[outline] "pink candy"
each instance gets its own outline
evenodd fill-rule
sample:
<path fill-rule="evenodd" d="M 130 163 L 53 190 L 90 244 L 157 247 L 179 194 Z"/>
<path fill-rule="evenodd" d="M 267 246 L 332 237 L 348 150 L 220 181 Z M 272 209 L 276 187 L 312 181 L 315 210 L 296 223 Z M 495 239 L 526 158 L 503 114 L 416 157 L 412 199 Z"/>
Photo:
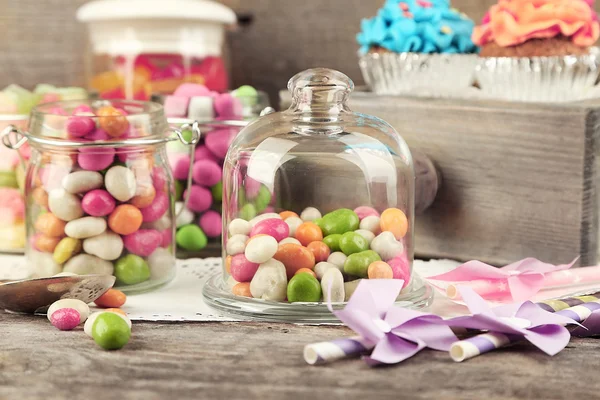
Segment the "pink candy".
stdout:
<path fill-rule="evenodd" d="M 72 308 L 62 308 L 53 312 L 50 318 L 50 320 L 53 326 L 62 331 L 72 330 L 79 325 L 80 321 L 80 313 L 76 310 Z"/>
<path fill-rule="evenodd" d="M 186 180 L 188 176 L 188 172 L 190 168 L 190 160 L 189 156 L 185 155 L 178 158 L 173 169 L 173 175 L 175 179 L 180 180 Z"/>
<path fill-rule="evenodd" d="M 193 185 L 190 189 L 190 196 L 188 204 L 188 208 L 192 211 L 197 212 L 202 212 L 208 210 L 211 206 L 213 201 L 211 191 L 201 186 Z M 184 199 L 187 193 L 187 189 L 184 193 Z"/>
<path fill-rule="evenodd" d="M 205 137 L 205 145 L 214 155 L 220 159 L 224 159 L 227 153 L 230 144 L 236 135 L 237 131 L 230 129 L 220 129 L 209 133 Z"/>
<path fill-rule="evenodd" d="M 198 84 L 188 83 L 184 83 L 177 88 L 173 94 L 173 96 L 182 97 L 186 97 L 188 98 L 193 97 L 210 96 L 211 92 L 206 86 Z"/>
<path fill-rule="evenodd" d="M 236 255 L 232 257 L 231 261 L 230 272 L 231 276 L 238 282 L 247 282 L 251 281 L 255 274 L 260 264 L 248 261 L 243 253 Z"/>
<path fill-rule="evenodd" d="M 198 145 L 195 150 L 195 160 L 202 160 L 207 159 L 216 162 L 220 160 L 212 154 L 204 145 Z"/>
<path fill-rule="evenodd" d="M 203 160 L 199 160 L 194 163 L 192 170 L 192 174 L 194 182 L 199 185 L 209 187 L 214 185 L 220 181 L 222 174 L 222 170 L 220 166 L 215 162 L 211 160 L 205 159 Z"/>
<path fill-rule="evenodd" d="M 102 148 L 98 149 L 92 148 L 80 148 L 78 156 L 78 162 L 81 168 L 92 171 L 100 171 L 106 168 L 111 165 L 114 159 L 115 152 L 115 148 Z"/>
<path fill-rule="evenodd" d="M 172 244 L 173 240 L 173 234 L 171 229 L 166 229 L 161 232 L 162 239 L 161 242 L 161 247 L 162 247 L 166 248 Z"/>
<path fill-rule="evenodd" d="M 156 230 L 150 229 L 141 229 L 132 234 L 123 236 L 123 242 L 126 249 L 131 253 L 138 255 L 142 257 L 146 257 L 150 255 L 160 246 L 163 241 L 163 235 Z"/>
<path fill-rule="evenodd" d="M 354 211 L 358 216 L 360 220 L 361 220 L 369 216 L 375 216 L 379 217 L 380 215 L 378 211 L 371 207 L 365 206 L 359 206 L 361 207 L 357 207 Z"/>
<path fill-rule="evenodd" d="M 116 205 L 116 201 L 106 190 L 96 189 L 88 192 L 84 195 L 81 204 L 85 213 L 95 217 L 100 217 L 108 215 L 113 211 Z"/>
<path fill-rule="evenodd" d="M 153 185 L 156 191 L 159 192 L 163 192 L 166 188 L 167 178 L 165 173 L 164 170 L 158 167 L 154 167 L 152 173 L 152 179 Z"/>
<path fill-rule="evenodd" d="M 73 138 L 77 138 L 85 136 L 91 133 L 96 127 L 95 121 L 91 118 L 87 116 L 73 116 L 68 119 L 65 125 L 65 127 L 68 137 Z"/>
<path fill-rule="evenodd" d="M 251 199 L 255 198 L 258 194 L 261 186 L 261 183 L 254 179 L 249 176 L 246 176 L 244 183 L 245 190 L 247 198 Z"/>
<path fill-rule="evenodd" d="M 393 273 L 393 279 L 403 279 L 404 281 L 403 287 L 405 287 L 409 284 L 411 276 L 409 264 L 405 254 L 399 256 L 389 260 L 386 262 L 391 266 Z"/>
<path fill-rule="evenodd" d="M 215 238 L 220 236 L 222 232 L 222 220 L 221 215 L 217 212 L 213 210 L 208 210 L 200 217 L 199 224 L 203 231 L 208 237 Z"/>
<path fill-rule="evenodd" d="M 110 137 L 104 130 L 100 128 L 97 128 L 83 138 L 92 141 L 105 141 L 110 139 Z"/>
<path fill-rule="evenodd" d="M 169 207 L 169 200 L 168 196 L 164 193 L 157 193 L 152 203 L 147 207 L 140 209 L 143 217 L 143 222 L 152 222 L 156 221 L 162 217 L 165 213 Z"/>
<path fill-rule="evenodd" d="M 277 243 L 289 236 L 289 227 L 287 223 L 281 219 L 275 218 L 271 218 L 259 222 L 253 227 L 250 233 L 250 237 L 252 237 L 261 234 L 265 234 L 271 236 L 276 239 Z"/>
<path fill-rule="evenodd" d="M 73 115 L 75 115 L 85 113 L 94 113 L 91 107 L 87 105 L 83 104 L 78 106 L 72 111 Z"/>
<path fill-rule="evenodd" d="M 243 113 L 243 106 L 239 99 L 235 98 L 229 93 L 223 93 L 214 99 L 214 105 L 215 111 L 219 117 L 227 119 L 232 118 L 238 118 L 242 117 Z"/>

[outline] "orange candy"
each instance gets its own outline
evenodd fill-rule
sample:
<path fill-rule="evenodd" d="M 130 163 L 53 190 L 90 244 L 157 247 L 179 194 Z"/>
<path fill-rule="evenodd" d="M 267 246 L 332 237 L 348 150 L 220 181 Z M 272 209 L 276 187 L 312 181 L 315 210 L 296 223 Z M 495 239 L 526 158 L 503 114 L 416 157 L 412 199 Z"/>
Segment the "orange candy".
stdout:
<path fill-rule="evenodd" d="M 302 268 L 313 269 L 315 265 L 315 258 L 312 252 L 305 247 L 292 243 L 288 243 L 279 245 L 277 253 L 275 254 L 273 258 L 283 263 L 286 268 L 287 276 L 289 280 L 296 272 L 298 270 Z"/>
<path fill-rule="evenodd" d="M 44 235 L 40 235 L 35 237 L 34 243 L 34 247 L 38 250 L 42 252 L 46 252 L 50 253 L 54 252 L 55 249 L 61 239 L 58 237 L 49 237 Z"/>
<path fill-rule="evenodd" d="M 239 296 L 248 297 L 252 297 L 252 295 L 250 289 L 250 282 L 243 282 L 237 284 L 233 286 L 232 291 L 233 294 Z"/>
<path fill-rule="evenodd" d="M 390 265 L 385 262 L 381 261 L 375 261 L 369 265 L 367 271 L 369 279 L 393 279 L 393 271 Z"/>
<path fill-rule="evenodd" d="M 319 226 L 312 222 L 305 222 L 297 227 L 295 234 L 295 238 L 300 241 L 303 246 L 307 246 L 309 243 L 316 241 L 322 241 L 323 237 L 323 234 Z"/>
<path fill-rule="evenodd" d="M 316 273 L 312 270 L 308 268 L 301 268 L 296 271 L 294 275 L 297 275 L 301 273 L 307 273 L 311 275 L 316 278 Z"/>
<path fill-rule="evenodd" d="M 103 311 L 107 312 L 111 312 L 120 314 L 124 316 L 126 316 L 126 313 L 122 310 L 119 308 L 108 308 Z"/>
<path fill-rule="evenodd" d="M 129 201 L 132 205 L 138 208 L 143 208 L 147 207 L 151 205 L 156 195 L 155 189 L 151 182 L 149 183 L 142 183 L 138 182 L 136 190 L 136 195 Z"/>
<path fill-rule="evenodd" d="M 108 219 L 108 224 L 111 230 L 121 235 L 128 235 L 137 231 L 141 226 L 143 219 L 142 214 L 139 209 L 132 205 L 124 204 L 116 207 L 110 215 Z"/>
<path fill-rule="evenodd" d="M 114 137 L 119 137 L 126 133 L 129 127 L 129 122 L 126 116 L 125 116 L 118 110 L 111 106 L 100 107 L 96 112 L 96 114 L 99 118 L 98 121 L 100 126 L 109 136 Z"/>
<path fill-rule="evenodd" d="M 307 248 L 312 252 L 315 258 L 315 263 L 326 261 L 329 256 L 331 251 L 327 245 L 323 242 L 319 241 L 315 241 L 308 244 Z"/>
<path fill-rule="evenodd" d="M 47 207 L 48 205 L 48 195 L 46 191 L 41 187 L 37 187 L 31 191 L 31 196 L 34 202 L 38 205 L 43 207 Z"/>
<path fill-rule="evenodd" d="M 93 302 L 99 307 L 104 308 L 118 308 L 125 304 L 126 300 L 126 295 L 122 292 L 116 289 L 110 289 L 97 299 Z"/>
<path fill-rule="evenodd" d="M 287 218 L 294 217 L 299 217 L 297 213 L 290 211 L 282 211 L 284 212 L 280 212 L 279 215 L 280 216 L 282 220 L 286 220 Z"/>
<path fill-rule="evenodd" d="M 227 273 L 230 274 L 231 274 L 231 266 L 232 256 L 230 255 L 226 257 L 225 262 L 225 268 Z"/>
<path fill-rule="evenodd" d="M 381 214 L 380 219 L 380 227 L 382 231 L 387 231 L 392 232 L 397 240 L 401 239 L 406 235 L 408 228 L 408 221 L 406 216 L 404 212 L 396 208 L 388 208 Z"/>
<path fill-rule="evenodd" d="M 39 232 L 48 237 L 54 237 L 59 238 L 65 235 L 64 228 L 65 230 L 66 222 L 61 220 L 53 214 L 48 212 L 40 215 L 37 219 L 34 225 L 35 229 Z"/>

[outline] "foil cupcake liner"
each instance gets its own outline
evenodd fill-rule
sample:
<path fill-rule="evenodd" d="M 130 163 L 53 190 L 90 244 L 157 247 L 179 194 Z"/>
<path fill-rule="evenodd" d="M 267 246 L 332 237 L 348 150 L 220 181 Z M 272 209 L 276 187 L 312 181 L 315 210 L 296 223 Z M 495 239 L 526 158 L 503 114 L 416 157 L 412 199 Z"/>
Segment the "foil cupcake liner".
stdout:
<path fill-rule="evenodd" d="M 385 95 L 401 95 L 405 94 L 434 96 L 435 97 L 452 97 L 455 91 L 461 91 L 473 85 L 475 68 L 479 57 L 475 54 L 440 54 L 410 53 L 395 53 L 389 52 L 381 53 L 373 52 L 360 56 L 359 64 L 364 80 L 376 94 Z"/>
<path fill-rule="evenodd" d="M 476 82 L 485 98 L 529 102 L 568 102 L 581 100 L 597 97 L 599 91 L 595 88 L 600 72 L 600 52 L 595 47 L 588 55 L 576 56 L 526 57 L 490 57 L 480 58 L 475 69 Z"/>

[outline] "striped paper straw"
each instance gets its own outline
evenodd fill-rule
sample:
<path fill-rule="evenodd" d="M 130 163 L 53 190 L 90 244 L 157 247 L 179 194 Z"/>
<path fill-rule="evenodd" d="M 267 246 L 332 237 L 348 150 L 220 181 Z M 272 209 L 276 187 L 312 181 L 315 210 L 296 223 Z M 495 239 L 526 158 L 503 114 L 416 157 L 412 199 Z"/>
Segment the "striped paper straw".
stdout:
<path fill-rule="evenodd" d="M 450 352 L 450 357 L 456 362 L 461 362 L 480 355 L 522 340 L 522 337 L 503 334 L 501 333 L 483 333 L 455 343 L 451 346 Z M 588 295 L 572 297 L 554 300 L 549 300 L 537 303 L 536 304 L 547 311 L 556 313 L 570 318 L 578 322 L 582 322 L 595 310 L 600 309 L 600 293 L 596 293 Z"/>
<path fill-rule="evenodd" d="M 364 354 L 368 354 L 373 348 L 374 344 L 361 337 L 355 337 L 338 339 L 327 342 L 322 342 L 306 345 L 303 352 L 305 361 L 311 365 L 319 365 L 335 361 L 344 358 L 357 357 Z"/>

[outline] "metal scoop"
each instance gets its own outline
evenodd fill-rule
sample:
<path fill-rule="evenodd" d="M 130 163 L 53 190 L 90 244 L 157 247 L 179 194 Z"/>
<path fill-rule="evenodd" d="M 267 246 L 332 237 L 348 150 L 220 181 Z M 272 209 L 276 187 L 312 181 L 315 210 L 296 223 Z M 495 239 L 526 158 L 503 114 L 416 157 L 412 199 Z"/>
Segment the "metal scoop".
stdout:
<path fill-rule="evenodd" d="M 115 282 L 115 277 L 111 275 L 74 275 L 12 281 L 0 281 L 0 308 L 11 312 L 30 313 L 44 313 L 53 302 L 62 299 L 77 299 L 87 303 L 94 301 L 112 287 Z"/>

